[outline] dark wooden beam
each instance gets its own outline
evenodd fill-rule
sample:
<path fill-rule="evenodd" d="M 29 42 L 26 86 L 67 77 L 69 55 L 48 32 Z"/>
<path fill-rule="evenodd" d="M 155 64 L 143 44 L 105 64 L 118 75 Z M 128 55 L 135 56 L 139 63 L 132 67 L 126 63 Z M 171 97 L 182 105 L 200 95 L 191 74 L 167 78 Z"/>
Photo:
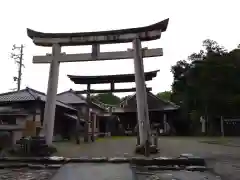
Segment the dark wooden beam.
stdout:
<path fill-rule="evenodd" d="M 110 87 L 112 92 L 113 90 L 114 92 L 115 86 L 114 82 L 112 82 Z"/>
<path fill-rule="evenodd" d="M 87 84 L 87 88 L 86 92 L 88 100 L 90 98 L 91 84 Z"/>
<path fill-rule="evenodd" d="M 102 93 L 106 93 L 110 92 L 115 93 L 132 92 L 136 92 L 136 88 L 131 88 L 127 89 L 118 89 L 110 90 L 106 89 L 102 90 L 90 90 L 90 94 Z M 87 94 L 88 92 L 87 90 L 84 90 L 80 91 L 74 91 L 78 94 Z M 153 89 L 151 88 L 147 88 L 147 91 L 151 91 Z"/>
<path fill-rule="evenodd" d="M 88 32 L 72 33 L 47 33 L 35 31 L 31 29 L 27 29 L 27 34 L 33 41 L 35 45 L 42 46 L 51 46 L 56 43 L 62 46 L 77 46 L 81 45 L 104 44 L 108 44 L 125 43 L 132 42 L 135 37 L 139 37 L 141 41 L 149 41 L 158 39 L 161 37 L 161 33 L 166 31 L 168 25 L 169 19 L 166 19 L 162 21 L 148 26 L 133 28 L 115 30 L 103 31 Z"/>
<path fill-rule="evenodd" d="M 76 84 L 97 84 L 114 83 L 120 83 L 135 82 L 135 74 L 120 74 L 116 75 L 110 75 L 92 76 L 86 76 L 68 75 L 68 76 L 72 82 L 73 81 Z M 145 79 L 145 81 L 149 81 L 156 77 L 159 70 L 155 70 L 155 71 L 146 72 L 144 73 Z"/>

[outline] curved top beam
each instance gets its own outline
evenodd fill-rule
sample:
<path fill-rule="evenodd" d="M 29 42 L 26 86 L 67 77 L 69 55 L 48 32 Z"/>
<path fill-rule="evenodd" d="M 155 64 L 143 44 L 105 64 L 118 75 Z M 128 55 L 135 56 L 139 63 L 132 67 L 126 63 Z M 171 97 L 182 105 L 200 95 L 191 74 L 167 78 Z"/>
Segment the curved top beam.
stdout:
<path fill-rule="evenodd" d="M 135 75 L 133 74 L 121 74 L 117 75 L 113 75 L 95 76 L 84 76 L 68 75 L 68 76 L 72 82 L 73 81 L 76 84 L 95 84 L 112 83 L 118 83 L 131 82 L 135 82 Z M 149 81 L 156 77 L 158 71 L 160 70 L 156 70 L 154 71 L 146 72 L 144 73 L 145 77 L 145 81 Z"/>
<path fill-rule="evenodd" d="M 89 45 L 94 44 L 101 44 L 122 43 L 131 42 L 137 36 L 139 37 L 141 41 L 148 41 L 158 39 L 161 37 L 161 32 L 165 32 L 167 28 L 169 19 L 166 19 L 162 21 L 149 26 L 134 28 L 125 29 L 117 30 L 102 31 L 94 32 L 69 33 L 47 33 L 39 32 L 29 29 L 27 29 L 27 35 L 33 40 L 34 44 L 41 46 L 51 46 L 55 43 L 57 43 L 63 46 Z"/>

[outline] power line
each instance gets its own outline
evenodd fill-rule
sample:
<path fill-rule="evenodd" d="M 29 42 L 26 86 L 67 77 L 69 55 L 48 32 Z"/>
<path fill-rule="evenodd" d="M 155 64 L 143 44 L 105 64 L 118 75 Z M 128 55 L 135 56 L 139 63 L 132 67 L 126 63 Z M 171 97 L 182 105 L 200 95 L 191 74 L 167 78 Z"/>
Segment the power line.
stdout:
<path fill-rule="evenodd" d="M 19 52 L 15 53 L 13 53 L 15 52 L 11 53 L 11 58 L 15 60 L 15 63 L 19 64 L 18 65 L 18 76 L 14 76 L 13 78 L 14 82 L 17 82 L 17 90 L 18 92 L 21 88 L 22 72 L 22 68 L 25 67 L 23 63 L 23 49 L 24 47 L 21 43 L 21 46 L 16 46 L 14 43 L 12 50 L 13 51 L 17 50 Z"/>

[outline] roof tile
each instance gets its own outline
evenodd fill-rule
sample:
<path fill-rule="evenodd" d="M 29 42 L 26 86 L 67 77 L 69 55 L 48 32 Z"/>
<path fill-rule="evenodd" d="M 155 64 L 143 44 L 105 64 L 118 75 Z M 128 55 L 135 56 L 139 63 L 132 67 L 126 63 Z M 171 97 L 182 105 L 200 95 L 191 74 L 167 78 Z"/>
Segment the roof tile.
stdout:
<path fill-rule="evenodd" d="M 67 91 L 61 93 L 57 95 L 57 99 L 61 101 L 62 102 L 69 104 L 86 104 L 86 102 L 85 98 L 78 95 L 73 91 L 71 90 Z"/>
<path fill-rule="evenodd" d="M 0 95 L 0 103 L 3 102 L 14 102 L 31 101 L 38 100 L 38 99 L 44 102 L 46 102 L 46 94 L 45 94 L 41 92 L 27 87 L 28 88 L 18 91 L 14 91 L 1 94 Z M 72 106 L 65 104 L 65 103 L 58 100 L 56 103 L 56 105 L 70 109 L 75 110 Z"/>
<path fill-rule="evenodd" d="M 17 91 L 5 93 L 4 94 L 0 94 L 0 102 L 5 102 L 20 101 L 24 101 L 35 100 L 35 98 L 25 90 L 22 90 L 18 92 Z"/>

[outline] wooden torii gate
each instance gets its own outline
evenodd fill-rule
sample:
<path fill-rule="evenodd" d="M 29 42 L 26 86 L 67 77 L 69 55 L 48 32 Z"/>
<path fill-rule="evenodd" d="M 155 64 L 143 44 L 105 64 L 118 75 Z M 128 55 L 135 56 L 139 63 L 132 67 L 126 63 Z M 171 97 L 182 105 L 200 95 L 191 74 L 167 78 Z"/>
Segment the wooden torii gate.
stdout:
<path fill-rule="evenodd" d="M 116 89 L 115 87 L 115 83 L 120 83 L 135 82 L 135 75 L 133 74 L 121 74 L 117 75 L 112 75 L 92 76 L 88 76 L 68 75 L 71 81 L 72 81 L 76 84 L 83 85 L 87 85 L 87 90 L 78 91 L 74 91 L 78 94 L 87 94 L 87 101 L 90 101 L 90 94 L 99 93 L 106 93 L 110 92 L 114 93 L 127 92 L 135 92 L 137 88 L 120 89 Z M 91 138 L 93 142 L 94 140 L 94 122 L 89 120 L 90 115 L 89 111 L 85 114 L 89 114 L 86 118 L 85 128 L 85 132 L 84 141 L 87 142 L 89 141 L 89 135 L 88 128 L 90 123 L 92 128 Z M 110 85 L 110 89 L 103 89 L 101 90 L 91 89 L 91 85 L 94 84 L 105 84 L 107 83 L 111 84 Z M 144 77 L 145 81 L 149 81 L 156 77 L 158 70 L 155 71 L 147 72 L 144 73 Z M 152 88 L 146 88 L 147 92 L 152 90 Z"/>
<path fill-rule="evenodd" d="M 59 66 L 61 62 L 70 62 L 93 61 L 105 60 L 126 59 L 134 59 L 135 76 L 137 100 L 137 104 L 139 127 L 140 145 L 148 147 L 150 130 L 147 100 L 144 76 L 143 57 L 155 57 L 163 55 L 161 48 L 153 49 L 142 49 L 141 45 L 141 41 L 148 41 L 160 39 L 162 32 L 165 32 L 167 28 L 169 19 L 167 19 L 152 25 L 143 27 L 118 30 L 91 32 L 75 33 L 48 33 L 38 32 L 27 28 L 27 35 L 32 39 L 34 44 L 39 46 L 52 47 L 52 54 L 44 56 L 33 56 L 33 63 L 51 63 L 49 75 L 47 95 L 44 114 L 44 123 L 43 128 L 45 133 L 46 141 L 48 145 L 52 144 L 54 124 L 56 103 L 56 97 L 58 84 Z M 100 52 L 100 44 L 106 44 L 127 43 L 132 42 L 133 46 L 133 50 L 112 52 Z M 61 53 L 61 47 L 66 46 L 80 46 L 83 45 L 92 45 L 92 53 L 74 54 Z"/>

